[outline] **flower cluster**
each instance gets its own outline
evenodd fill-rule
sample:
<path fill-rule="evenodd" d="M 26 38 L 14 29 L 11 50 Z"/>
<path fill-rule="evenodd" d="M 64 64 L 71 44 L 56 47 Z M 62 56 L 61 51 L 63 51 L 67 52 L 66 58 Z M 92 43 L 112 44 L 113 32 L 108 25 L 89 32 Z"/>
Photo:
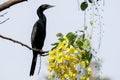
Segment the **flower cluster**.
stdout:
<path fill-rule="evenodd" d="M 50 51 L 49 52 L 49 57 L 48 61 L 49 63 L 48 72 L 49 70 L 52 74 L 48 76 L 49 79 L 53 79 L 53 78 L 61 80 L 79 80 L 77 79 L 84 80 L 90 80 L 88 79 L 91 71 L 89 67 L 88 69 L 89 62 L 90 64 L 91 56 L 92 56 L 88 48 L 89 48 L 90 44 L 89 44 L 88 40 L 83 40 L 83 38 L 79 37 L 78 39 L 77 36 L 75 34 L 71 33 L 67 34 L 69 35 L 63 36 L 59 36 L 60 38 L 59 37 L 59 42 L 55 43 L 55 47 Z M 86 71 L 83 77 L 81 75 L 82 72 L 81 67 L 85 69 L 86 69 Z M 84 77 L 85 76 L 87 77 Z"/>

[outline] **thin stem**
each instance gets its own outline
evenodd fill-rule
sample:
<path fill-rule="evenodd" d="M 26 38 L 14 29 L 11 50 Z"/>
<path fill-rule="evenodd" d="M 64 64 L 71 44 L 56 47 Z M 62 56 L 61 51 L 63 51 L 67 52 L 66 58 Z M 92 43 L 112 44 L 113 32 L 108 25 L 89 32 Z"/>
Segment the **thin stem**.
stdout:
<path fill-rule="evenodd" d="M 0 23 L 1 24 L 5 23 L 6 21 L 10 19 L 11 18 L 7 18 L 7 19 L 1 22 Z"/>
<path fill-rule="evenodd" d="M 0 17 L 4 17 L 4 15 L 5 15 L 9 12 L 7 12 L 1 15 L 0 16 Z"/>
<path fill-rule="evenodd" d="M 80 9 L 80 5 L 79 0 L 77 0 L 78 8 L 79 11 Z"/>

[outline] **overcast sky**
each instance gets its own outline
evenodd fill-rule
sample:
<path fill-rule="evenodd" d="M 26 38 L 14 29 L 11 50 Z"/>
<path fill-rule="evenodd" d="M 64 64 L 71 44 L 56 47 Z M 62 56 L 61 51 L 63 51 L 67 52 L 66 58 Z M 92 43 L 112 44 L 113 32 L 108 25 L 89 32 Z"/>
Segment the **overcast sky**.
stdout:
<path fill-rule="evenodd" d="M 57 39 L 55 35 L 56 33 L 61 32 L 65 34 L 65 33 L 69 32 L 73 32 L 80 28 L 83 24 L 83 14 L 82 12 L 78 10 L 78 7 L 77 0 L 27 0 L 29 1 L 25 2 L 15 5 L 4 11 L 0 13 L 1 14 L 8 12 L 8 14 L 3 17 L 0 18 L 0 21 L 7 19 L 5 18 L 9 18 L 11 19 L 6 22 L 0 25 L 0 34 L 13 38 L 22 42 L 28 45 L 30 45 L 30 38 L 33 25 L 36 21 L 38 18 L 36 14 L 36 10 L 41 4 L 46 3 L 55 5 L 55 7 L 45 11 L 45 14 L 47 18 L 47 35 L 44 47 L 44 50 L 48 50 L 52 48 L 50 44 L 56 41 Z M 119 64 L 120 58 L 120 45 L 119 47 L 120 41 L 120 36 L 119 38 L 120 30 L 120 23 L 119 25 L 120 17 L 120 10 L 118 9 L 120 6 L 119 4 L 120 2 L 119 0 L 106 0 L 105 5 L 104 18 L 104 22 L 105 26 L 103 27 L 104 33 L 100 52 L 99 54 L 102 59 L 103 63 L 102 71 L 103 73 L 102 75 L 110 77 L 113 80 L 119 80 L 120 72 L 119 74 L 120 68 L 120 62 Z M 42 68 L 40 73 L 38 76 L 37 73 L 39 65 L 39 61 L 38 60 L 37 67 L 35 74 L 37 76 L 29 77 L 29 73 L 32 59 L 32 51 L 31 51 L 26 48 L 19 45 L 6 40 L 0 39 L 0 80 L 31 80 L 35 78 L 39 80 L 45 80 L 44 77 L 48 74 L 47 67 L 47 57 L 42 57 Z M 0 0 L 0 4 L 6 1 L 8 0 Z"/>

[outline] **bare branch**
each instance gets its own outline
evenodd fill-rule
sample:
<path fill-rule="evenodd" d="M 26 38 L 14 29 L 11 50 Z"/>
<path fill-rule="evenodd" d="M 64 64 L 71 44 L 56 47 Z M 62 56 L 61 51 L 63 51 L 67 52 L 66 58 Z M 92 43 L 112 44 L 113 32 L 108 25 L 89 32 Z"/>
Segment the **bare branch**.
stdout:
<path fill-rule="evenodd" d="M 7 18 L 7 19 L 1 22 L 0 23 L 0 24 L 4 23 L 11 18 Z"/>
<path fill-rule="evenodd" d="M 0 22 L 0 24 L 4 23 L 11 18 L 7 18 L 6 20 Z M 0 17 L 4 17 L 4 15 L 5 15 L 9 12 L 7 12 L 1 15 L 0 16 Z"/>
<path fill-rule="evenodd" d="M 8 37 L 6 37 L 2 35 L 0 35 L 1 38 L 8 40 L 21 45 L 29 49 L 30 50 L 38 51 L 42 54 L 39 55 L 43 56 L 46 56 L 49 55 L 44 53 L 48 53 L 48 51 L 43 51 L 38 49 L 32 48 L 25 44 L 21 42 Z M 2 4 L 0 4 L 0 12 L 14 5 L 15 4 L 25 1 L 28 1 L 26 0 L 9 0 L 7 1 Z M 1 24 L 7 21 L 8 19 L 9 21 L 9 18 L 1 22 L 0 23 Z M 2 17 L 6 14 L 8 14 L 6 13 L 2 15 L 0 15 L 0 17 Z M 43 54 L 44 54 L 45 55 L 43 55 Z"/>
<path fill-rule="evenodd" d="M 47 56 L 48 54 L 45 54 L 45 53 L 48 53 L 49 51 L 43 51 L 39 49 L 31 48 L 31 47 L 19 41 L 13 39 L 8 37 L 5 37 L 6 36 L 0 35 L 0 37 L 7 40 L 12 41 L 12 42 L 19 44 L 29 49 L 29 50 L 39 51 L 41 53 L 40 55 L 42 56 Z M 44 54 L 44 55 L 43 55 Z"/>
<path fill-rule="evenodd" d="M 0 16 L 0 17 L 4 17 L 4 15 L 5 15 L 9 12 L 7 12 L 1 15 Z"/>
<path fill-rule="evenodd" d="M 7 1 L 2 4 L 0 4 L 0 12 L 6 9 L 15 4 L 25 1 L 28 1 L 26 0 L 9 0 Z"/>

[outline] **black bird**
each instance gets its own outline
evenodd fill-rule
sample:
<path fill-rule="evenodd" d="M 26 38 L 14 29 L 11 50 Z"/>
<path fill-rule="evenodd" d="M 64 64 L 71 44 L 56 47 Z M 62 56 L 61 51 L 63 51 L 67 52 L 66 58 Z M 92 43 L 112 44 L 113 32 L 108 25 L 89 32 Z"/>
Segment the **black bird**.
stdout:
<path fill-rule="evenodd" d="M 43 11 L 49 8 L 53 7 L 53 6 L 46 4 L 44 4 L 40 6 L 37 10 L 37 14 L 39 18 L 37 22 L 34 24 L 31 36 L 31 40 L 32 48 L 34 48 L 42 50 L 43 44 L 44 46 L 44 42 L 46 35 L 46 18 L 43 12 L 45 12 Z M 36 65 L 37 57 L 38 54 L 43 55 L 41 53 L 37 51 L 33 51 L 33 57 L 31 66 L 30 75 L 31 77 L 34 73 Z"/>

